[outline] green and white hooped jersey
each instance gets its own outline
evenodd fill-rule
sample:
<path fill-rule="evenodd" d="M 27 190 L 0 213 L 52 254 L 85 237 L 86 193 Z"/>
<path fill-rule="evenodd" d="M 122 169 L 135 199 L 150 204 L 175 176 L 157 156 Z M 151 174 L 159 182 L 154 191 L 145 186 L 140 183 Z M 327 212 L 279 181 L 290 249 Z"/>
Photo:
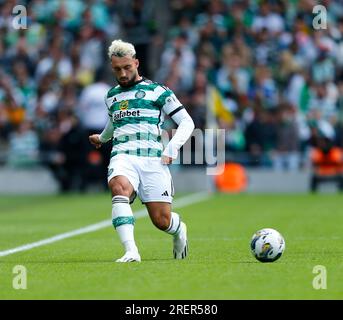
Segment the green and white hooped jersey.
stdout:
<path fill-rule="evenodd" d="M 161 140 L 161 128 L 166 114 L 172 116 L 184 107 L 170 89 L 162 85 L 143 78 L 132 86 L 126 88 L 119 85 L 109 90 L 105 98 L 105 101 L 113 127 L 113 146 L 111 156 L 112 157 L 118 154 L 129 154 L 148 157 L 161 157 L 163 150 L 163 146 Z"/>

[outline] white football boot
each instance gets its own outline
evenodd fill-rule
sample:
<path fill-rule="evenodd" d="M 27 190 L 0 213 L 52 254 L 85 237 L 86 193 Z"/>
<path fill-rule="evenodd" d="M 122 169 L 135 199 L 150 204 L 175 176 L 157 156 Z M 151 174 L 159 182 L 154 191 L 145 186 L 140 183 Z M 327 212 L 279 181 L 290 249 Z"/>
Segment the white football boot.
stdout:
<path fill-rule="evenodd" d="M 138 252 L 139 251 L 127 251 L 124 255 L 124 256 L 116 260 L 116 262 L 141 262 L 141 258 Z"/>
<path fill-rule="evenodd" d="M 174 236 L 173 243 L 173 254 L 175 259 L 183 259 L 187 257 L 188 251 L 187 231 L 186 223 L 182 222 L 181 223 L 180 228 L 180 232 L 176 235 Z"/>

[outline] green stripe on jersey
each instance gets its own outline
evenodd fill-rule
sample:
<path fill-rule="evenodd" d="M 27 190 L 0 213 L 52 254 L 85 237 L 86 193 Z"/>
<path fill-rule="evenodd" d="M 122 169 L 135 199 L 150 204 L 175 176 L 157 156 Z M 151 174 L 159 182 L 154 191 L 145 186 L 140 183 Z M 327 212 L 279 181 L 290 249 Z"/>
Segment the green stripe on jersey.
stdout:
<path fill-rule="evenodd" d="M 127 117 L 123 118 L 114 122 L 113 123 L 114 129 L 116 129 L 125 125 L 130 124 L 156 124 L 156 125 L 158 124 L 160 120 L 159 118 L 147 117 Z"/>
<path fill-rule="evenodd" d="M 108 95 L 107 93 L 107 98 L 109 98 L 115 95 L 119 94 L 123 92 L 133 91 L 142 90 L 149 91 L 153 91 L 160 85 L 156 83 L 146 84 L 142 84 L 140 83 L 136 85 L 128 88 L 119 87 L 115 87 L 109 90 Z"/>
<path fill-rule="evenodd" d="M 111 153 L 111 157 L 113 157 L 119 154 L 126 154 L 138 156 L 149 157 L 161 157 L 162 153 L 162 150 L 153 148 L 138 148 L 140 149 L 124 150 L 120 150 L 114 151 Z"/>
<path fill-rule="evenodd" d="M 131 141 L 143 140 L 150 141 L 159 142 L 161 141 L 161 137 L 155 134 L 148 132 L 136 132 L 138 133 L 127 135 L 122 135 L 113 139 L 113 146 Z"/>
<path fill-rule="evenodd" d="M 156 101 L 157 107 L 158 105 L 160 109 L 161 108 L 164 106 L 166 98 L 167 98 L 173 94 L 174 93 L 170 90 L 167 90 L 163 93 L 162 93 Z"/>

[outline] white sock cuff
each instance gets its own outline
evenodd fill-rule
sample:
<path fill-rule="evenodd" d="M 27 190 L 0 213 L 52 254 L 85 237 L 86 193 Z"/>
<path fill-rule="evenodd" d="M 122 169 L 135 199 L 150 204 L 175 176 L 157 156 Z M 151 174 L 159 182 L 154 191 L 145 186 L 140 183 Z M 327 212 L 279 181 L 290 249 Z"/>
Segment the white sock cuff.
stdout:
<path fill-rule="evenodd" d="M 180 228 L 181 223 L 181 219 L 179 215 L 177 213 L 173 212 L 171 212 L 171 219 L 170 224 L 167 230 L 164 231 L 168 233 L 173 235 L 177 234 Z"/>

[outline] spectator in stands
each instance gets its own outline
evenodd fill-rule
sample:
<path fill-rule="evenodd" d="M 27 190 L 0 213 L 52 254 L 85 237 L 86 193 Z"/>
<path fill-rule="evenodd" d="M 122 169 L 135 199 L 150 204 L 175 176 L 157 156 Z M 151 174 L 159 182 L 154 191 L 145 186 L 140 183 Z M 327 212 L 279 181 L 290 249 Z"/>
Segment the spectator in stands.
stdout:
<path fill-rule="evenodd" d="M 189 101 L 188 101 L 183 104 L 189 107 L 189 112 L 194 122 L 196 128 L 205 129 L 207 124 L 205 123 L 207 110 L 206 105 L 206 99 L 207 81 L 206 76 L 202 70 L 199 69 L 195 71 L 195 73 L 193 89 L 190 93 L 190 97 Z"/>
<path fill-rule="evenodd" d="M 254 17 L 252 25 L 252 30 L 255 34 L 260 32 L 265 29 L 271 36 L 275 37 L 284 30 L 285 26 L 284 27 L 285 22 L 283 18 L 278 13 L 271 10 L 271 5 L 268 1 L 262 0 L 259 6 L 258 14 Z"/>
<path fill-rule="evenodd" d="M 32 123 L 28 121 L 25 121 L 20 123 L 15 131 L 10 134 L 9 139 L 9 147 L 7 161 L 7 165 L 14 167 L 30 167 L 35 166 L 39 164 L 39 141 L 37 133 L 32 129 Z"/>
<path fill-rule="evenodd" d="M 312 174 L 310 187 L 312 192 L 316 192 L 320 183 L 333 182 L 337 184 L 338 190 L 343 191 L 343 149 L 340 148 L 334 145 L 334 141 L 332 135 L 330 131 L 327 132 L 318 127 L 317 129 L 317 133 L 313 140 L 313 148 L 311 154 L 311 159 L 313 167 L 313 172 Z"/>
<path fill-rule="evenodd" d="M 278 92 L 275 80 L 273 79 L 271 71 L 269 67 L 265 65 L 260 65 L 255 68 L 254 77 L 251 83 L 249 91 L 250 99 L 260 99 L 263 107 L 267 109 L 272 109 L 276 108 L 279 101 L 279 92 Z"/>
<path fill-rule="evenodd" d="M 9 128 L 16 128 L 25 118 L 25 112 L 24 108 L 20 105 L 20 101 L 18 100 L 18 96 L 16 93 L 16 88 L 12 86 L 11 78 L 7 75 L 0 69 L 0 102 L 2 117 L 3 126 Z"/>
<path fill-rule="evenodd" d="M 55 72 L 59 80 L 63 81 L 70 78 L 72 74 L 73 69 L 72 64 L 70 57 L 66 54 L 64 49 L 61 47 L 62 43 L 56 39 L 54 39 L 49 48 L 49 53 L 38 63 L 35 76 L 36 81 L 40 82 L 45 75 L 50 71 Z"/>
<path fill-rule="evenodd" d="M 231 54 L 229 47 L 223 47 L 223 58 L 222 67 L 218 70 L 217 77 L 217 84 L 219 89 L 223 92 L 235 92 L 238 94 L 247 94 L 251 77 L 249 73 L 242 65 L 242 60 L 239 54 Z M 225 51 L 230 51 L 226 53 Z"/>
<path fill-rule="evenodd" d="M 248 153 L 248 158 L 246 161 L 247 164 L 251 166 L 268 166 L 270 161 L 268 158 L 268 153 L 274 149 L 275 142 L 276 136 L 276 129 L 271 120 L 272 117 L 271 114 L 259 105 L 256 104 L 255 109 L 253 113 L 253 117 L 252 122 L 248 123 L 244 133 L 246 144 L 246 149 Z"/>
<path fill-rule="evenodd" d="M 34 111 L 36 102 L 36 98 L 37 87 L 35 82 L 31 76 L 30 78 L 28 67 L 23 61 L 19 60 L 13 64 L 14 85 L 16 89 L 17 87 L 16 94 L 18 99 L 25 110 L 27 120 L 28 119 L 33 119 L 34 115 Z"/>
<path fill-rule="evenodd" d="M 273 154 L 273 166 L 275 170 L 286 170 L 295 171 L 299 169 L 301 160 L 299 151 L 300 147 L 300 134 L 298 124 L 296 118 L 296 111 L 294 107 L 288 104 L 280 105 L 278 112 L 279 117 L 276 128 L 276 148 Z"/>
<path fill-rule="evenodd" d="M 60 148 L 61 151 L 64 156 L 64 160 L 62 166 L 66 173 L 67 179 L 63 181 L 62 188 L 63 191 L 77 190 L 84 191 L 87 186 L 86 162 L 87 142 L 87 136 L 78 119 L 74 114 L 74 113 L 68 110 L 61 110 L 58 115 L 59 127 L 61 133 Z"/>
<path fill-rule="evenodd" d="M 100 132 L 106 125 L 108 118 L 108 111 L 105 105 L 104 100 L 105 96 L 109 90 L 111 88 L 107 82 L 105 69 L 102 68 L 97 70 L 94 83 L 84 88 L 81 93 L 78 103 L 77 109 L 77 113 L 82 125 L 86 132 L 87 137 L 95 132 Z M 87 143 L 88 150 L 87 151 L 87 171 L 89 174 L 89 179 L 96 180 L 100 180 L 105 189 L 107 189 L 107 166 L 109 161 L 111 148 L 111 144 L 105 144 L 102 148 L 95 150 Z"/>

